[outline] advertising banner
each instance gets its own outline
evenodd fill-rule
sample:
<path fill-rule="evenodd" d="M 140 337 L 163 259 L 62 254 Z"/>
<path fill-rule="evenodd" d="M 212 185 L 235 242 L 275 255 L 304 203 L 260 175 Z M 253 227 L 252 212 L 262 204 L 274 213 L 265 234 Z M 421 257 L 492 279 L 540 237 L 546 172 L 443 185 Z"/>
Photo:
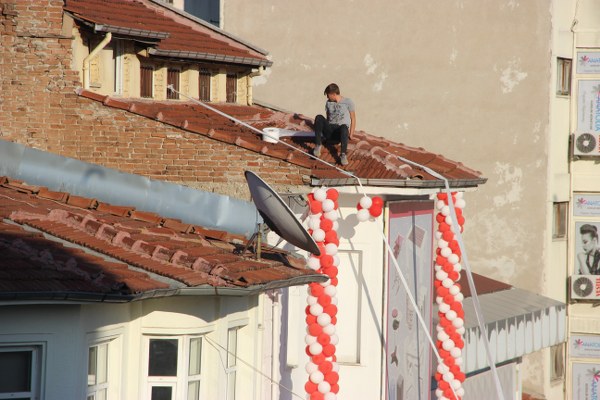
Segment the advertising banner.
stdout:
<path fill-rule="evenodd" d="M 432 373 L 431 368 L 431 350 L 430 345 L 391 258 L 388 258 L 388 269 L 386 331 L 386 369 L 387 391 L 386 400 L 429 399 Z M 430 332 L 432 328 L 432 288 L 433 266 L 433 226 L 434 220 L 433 213 L 434 205 L 432 201 L 391 202 L 389 208 L 388 235 L 389 243 L 398 264 Z"/>
<path fill-rule="evenodd" d="M 599 392 L 598 387 L 600 379 L 600 364 L 596 363 L 572 363 L 572 400 L 599 400 Z"/>
<path fill-rule="evenodd" d="M 600 216 L 600 195 L 582 194 L 576 194 L 575 195 L 573 212 L 575 216 Z"/>
<path fill-rule="evenodd" d="M 600 80 L 579 80 L 578 89 L 577 118 L 577 132 L 582 133 L 589 133 L 600 132 Z"/>
<path fill-rule="evenodd" d="M 576 72 L 579 74 L 600 74 L 600 52 L 577 52 L 577 61 Z"/>
<path fill-rule="evenodd" d="M 570 350 L 569 355 L 570 357 L 593 358 L 600 358 L 600 336 L 584 335 L 572 335 L 570 339 Z"/>
<path fill-rule="evenodd" d="M 575 275 L 600 275 L 600 248 L 599 241 L 600 221 L 594 221 L 592 222 L 576 222 L 575 227 Z"/>

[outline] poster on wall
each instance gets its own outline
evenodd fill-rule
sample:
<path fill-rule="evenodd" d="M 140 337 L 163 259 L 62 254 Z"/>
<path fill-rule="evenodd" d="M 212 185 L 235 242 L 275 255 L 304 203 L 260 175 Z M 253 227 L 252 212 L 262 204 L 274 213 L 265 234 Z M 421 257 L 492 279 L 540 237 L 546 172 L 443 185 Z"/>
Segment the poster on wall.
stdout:
<path fill-rule="evenodd" d="M 575 194 L 574 197 L 575 197 L 574 204 L 573 212 L 575 216 L 600 216 L 600 195 L 584 194 Z"/>
<path fill-rule="evenodd" d="M 577 119 L 577 132 L 584 133 L 600 132 L 600 80 L 580 80 L 578 88 Z"/>
<path fill-rule="evenodd" d="M 576 222 L 575 227 L 575 274 L 584 275 L 600 275 L 600 252 L 599 241 L 600 221 L 594 221 L 592 222 Z"/>
<path fill-rule="evenodd" d="M 572 400 L 598 400 L 599 398 L 600 369 L 600 364 L 596 363 L 572 363 Z"/>
<path fill-rule="evenodd" d="M 576 72 L 579 74 L 600 74 L 600 52 L 577 52 L 577 61 Z"/>
<path fill-rule="evenodd" d="M 429 399 L 431 378 L 431 349 L 426 336 L 390 256 L 388 262 L 386 334 L 386 399 L 391 400 Z M 391 202 L 389 207 L 388 238 L 393 255 L 399 266 L 430 332 L 432 328 L 432 313 L 433 241 L 434 205 L 432 201 L 407 201 L 403 202 Z"/>
<path fill-rule="evenodd" d="M 600 358 L 600 336 L 594 335 L 572 335 L 569 340 L 570 340 L 570 350 L 569 355 L 570 357 L 593 358 Z"/>

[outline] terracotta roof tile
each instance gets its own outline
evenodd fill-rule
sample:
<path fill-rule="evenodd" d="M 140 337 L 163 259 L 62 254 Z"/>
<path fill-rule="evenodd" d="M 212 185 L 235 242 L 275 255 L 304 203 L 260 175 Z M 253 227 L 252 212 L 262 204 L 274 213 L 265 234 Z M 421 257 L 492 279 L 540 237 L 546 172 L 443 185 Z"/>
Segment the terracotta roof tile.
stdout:
<path fill-rule="evenodd" d="M 5 185 L 6 179 L 0 176 L 0 209 L 4 218 L 12 220 L 12 224 L 0 221 L 0 288 L 0 297 L 20 296 L 34 292 L 52 292 L 67 296 L 74 293 L 93 293 L 123 296 L 161 289 L 207 285 L 227 287 L 245 287 L 304 276 L 307 282 L 322 279 L 305 267 L 304 262 L 282 253 L 292 267 L 285 265 L 278 261 L 258 260 L 233 253 L 245 243 L 245 237 L 226 232 L 206 229 L 173 219 L 165 219 L 156 214 L 100 203 L 94 210 L 94 200 L 39 188 L 39 194 L 23 193 L 23 182 L 11 181 L 16 185 Z M 80 248 L 66 247 L 52 237 L 80 246 Z M 270 251 L 265 248 L 263 252 L 266 257 L 280 251 Z M 116 261 L 110 261 L 89 250 L 111 257 Z M 37 230 L 27 232 L 26 226 Z M 67 197 L 68 205 L 61 203 Z"/>
<path fill-rule="evenodd" d="M 305 153 L 310 153 L 314 146 L 314 141 L 311 137 L 295 136 L 283 136 L 282 141 L 302 151 L 294 151 L 284 144 L 273 144 L 263 141 L 261 135 L 199 105 L 189 102 L 164 102 L 129 99 L 119 99 L 119 108 L 124 109 L 123 103 L 129 103 L 128 111 L 153 119 L 159 112 L 163 123 L 274 158 L 305 168 L 310 168 L 315 179 L 348 179 L 348 175 L 315 160 Z M 400 186 L 422 186 L 422 181 L 434 181 L 437 186 L 442 185 L 437 179 L 420 168 L 412 166 L 397 157 L 400 157 L 424 165 L 443 175 L 448 179 L 457 181 L 464 186 L 471 186 L 484 183 L 481 173 L 449 159 L 421 148 L 415 148 L 380 137 L 373 136 L 361 131 L 357 131 L 348 146 L 348 154 L 349 164 L 343 168 L 359 178 L 389 181 L 393 187 L 395 181 Z M 277 127 L 288 131 L 305 132 L 312 132 L 312 121 L 294 114 L 285 113 L 258 106 L 245 106 L 230 104 L 211 104 L 211 106 L 260 130 L 265 127 Z M 339 146 L 325 146 L 320 158 L 331 164 L 339 164 Z M 111 106 L 110 97 L 105 96 L 100 99 L 89 91 L 82 90 L 78 93 L 84 97 L 103 102 L 106 106 Z"/>
<path fill-rule="evenodd" d="M 158 55 L 209 61 L 226 62 L 251 65 L 272 65 L 265 56 L 252 48 L 218 31 L 191 20 L 157 4 L 142 0 L 66 0 L 64 9 L 72 14 L 78 19 L 91 23 L 96 24 L 97 30 L 113 31 L 120 30 L 120 33 L 154 39 L 156 43 L 156 49 Z M 109 100 L 108 105 L 123 108 L 123 104 Z"/>

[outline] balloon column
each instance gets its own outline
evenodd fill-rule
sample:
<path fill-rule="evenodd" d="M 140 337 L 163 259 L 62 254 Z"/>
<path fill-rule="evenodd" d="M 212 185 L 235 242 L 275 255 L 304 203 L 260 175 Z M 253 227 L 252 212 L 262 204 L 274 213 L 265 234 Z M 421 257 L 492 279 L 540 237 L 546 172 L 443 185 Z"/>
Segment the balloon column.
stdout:
<path fill-rule="evenodd" d="M 462 359 L 462 350 L 464 346 L 463 336 L 465 331 L 464 324 L 464 312 L 462 304 L 463 296 L 458 282 L 461 270 L 461 251 L 452 226 L 448 197 L 446 193 L 438 193 L 436 207 L 438 211 L 436 218 L 438 225 L 436 236 L 438 246 L 436 251 L 437 255 L 435 262 L 435 280 L 436 300 L 439 310 L 439 322 L 437 326 L 437 340 L 436 345 L 442 362 L 438 365 L 435 377 L 438 384 L 436 395 L 438 399 L 451 399 L 462 398 L 464 391 L 462 384 L 467 376 L 461 371 Z M 458 223 L 461 233 L 465 220 L 461 212 L 465 205 L 461 192 L 452 193 Z"/>
<path fill-rule="evenodd" d="M 318 188 L 308 195 L 308 203 L 310 210 L 308 225 L 310 233 L 320 249 L 321 256 L 310 255 L 307 263 L 310 268 L 329 277 L 325 283 L 309 283 L 306 312 L 307 333 L 305 338 L 306 346 L 306 352 L 310 359 L 306 366 L 306 371 L 310 377 L 304 387 L 311 400 L 336 400 L 339 389 L 339 367 L 336 361 L 336 346 L 339 340 L 336 333 L 337 313 L 337 300 L 338 268 L 340 260 L 337 254 L 339 243 L 337 232 L 339 214 L 337 201 L 339 194 L 335 189 Z"/>

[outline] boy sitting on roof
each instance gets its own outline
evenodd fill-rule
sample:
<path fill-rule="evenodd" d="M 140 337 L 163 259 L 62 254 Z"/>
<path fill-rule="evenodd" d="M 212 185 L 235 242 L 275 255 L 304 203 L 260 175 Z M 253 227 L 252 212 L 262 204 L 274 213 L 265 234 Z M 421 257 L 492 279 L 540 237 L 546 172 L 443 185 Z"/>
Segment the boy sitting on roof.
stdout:
<path fill-rule="evenodd" d="M 327 101 L 325 106 L 327 118 L 321 115 L 317 115 L 314 122 L 315 138 L 316 147 L 313 152 L 314 156 L 319 157 L 321 153 L 323 140 L 328 141 L 333 140 L 341 142 L 341 148 L 340 161 L 343 166 L 347 165 L 348 161 L 346 153 L 348 143 L 354 132 L 356 119 L 355 114 L 355 106 L 352 100 L 341 96 L 339 87 L 336 83 L 331 83 L 325 88 L 324 93 L 327 97 Z"/>

